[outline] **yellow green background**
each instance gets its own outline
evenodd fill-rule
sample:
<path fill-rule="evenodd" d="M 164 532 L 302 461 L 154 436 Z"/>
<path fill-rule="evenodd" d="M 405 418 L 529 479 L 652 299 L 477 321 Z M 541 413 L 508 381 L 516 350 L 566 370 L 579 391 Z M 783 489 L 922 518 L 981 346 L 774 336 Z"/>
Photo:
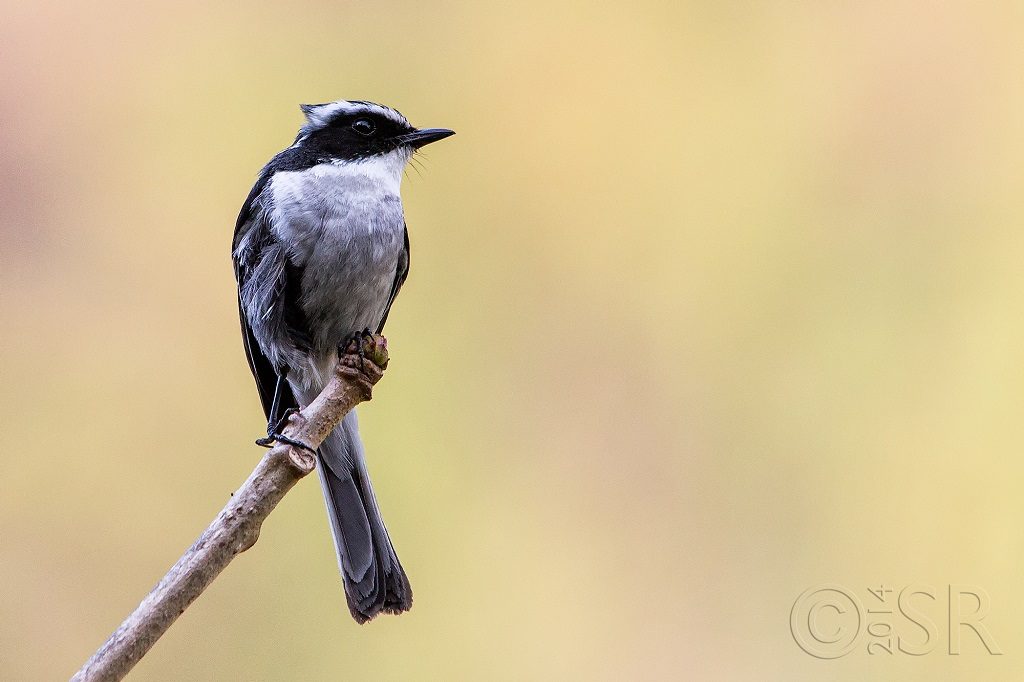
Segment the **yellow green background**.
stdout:
<path fill-rule="evenodd" d="M 5 2 L 0 5 L 0 343 L 0 679 L 65 679 L 91 654 L 213 517 L 263 452 L 251 444 L 265 426 L 239 338 L 229 250 L 234 218 L 262 163 L 293 140 L 301 103 L 354 97 L 393 104 L 418 125 L 452 127 L 459 135 L 426 150 L 403 184 L 413 269 L 388 323 L 393 363 L 361 417 L 378 498 L 416 594 L 413 612 L 357 627 L 347 613 L 317 482 L 301 482 L 266 523 L 259 543 L 226 571 L 135 669 L 136 680 L 869 680 L 1017 680 L 1024 677 L 1024 461 L 1024 200 L 1024 6 L 1017 2 L 445 2 Z M 927 656 L 868 654 L 868 635 L 844 658 L 820 661 L 799 650 L 790 632 L 790 608 L 804 589 L 842 584 L 869 606 L 867 587 L 931 584 L 940 598 L 926 608 L 940 635 Z M 1004 654 L 992 657 L 966 628 L 960 656 L 946 654 L 945 585 L 982 587 L 992 600 L 987 625 Z M 904 622 L 896 627 L 917 642 L 923 632 Z"/>

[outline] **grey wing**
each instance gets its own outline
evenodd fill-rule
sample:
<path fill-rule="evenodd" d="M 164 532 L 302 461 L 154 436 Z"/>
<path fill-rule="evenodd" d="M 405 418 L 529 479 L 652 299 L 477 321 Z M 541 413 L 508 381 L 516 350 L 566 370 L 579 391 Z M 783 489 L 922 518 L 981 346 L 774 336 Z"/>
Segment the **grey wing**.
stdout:
<path fill-rule="evenodd" d="M 402 252 L 399 255 L 395 276 L 387 305 L 380 323 L 376 331 L 377 334 L 381 334 L 386 322 L 393 303 L 400 289 L 404 283 L 408 275 L 410 262 L 410 249 L 407 225 L 405 223 L 403 228 L 404 236 L 404 244 Z"/>

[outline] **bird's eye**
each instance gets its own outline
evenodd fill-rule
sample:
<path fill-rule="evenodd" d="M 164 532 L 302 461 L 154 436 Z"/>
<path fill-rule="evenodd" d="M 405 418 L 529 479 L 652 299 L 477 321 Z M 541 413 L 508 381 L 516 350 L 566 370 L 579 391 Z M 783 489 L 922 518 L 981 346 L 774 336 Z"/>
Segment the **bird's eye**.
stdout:
<path fill-rule="evenodd" d="M 370 120 L 365 118 L 361 118 L 353 122 L 351 126 L 354 131 L 361 135 L 366 136 L 372 135 L 375 131 L 376 127 L 374 123 Z"/>

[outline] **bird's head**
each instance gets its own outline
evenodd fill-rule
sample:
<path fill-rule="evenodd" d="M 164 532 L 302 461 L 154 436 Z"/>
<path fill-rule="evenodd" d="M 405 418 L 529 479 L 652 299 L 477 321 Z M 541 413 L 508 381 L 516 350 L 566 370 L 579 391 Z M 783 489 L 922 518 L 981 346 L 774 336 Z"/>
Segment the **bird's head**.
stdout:
<path fill-rule="evenodd" d="M 403 164 L 419 148 L 455 134 L 452 130 L 435 128 L 417 129 L 397 110 L 371 102 L 339 100 L 335 102 L 300 106 L 308 121 L 300 130 L 295 144 L 314 151 L 323 158 L 339 162 L 359 162 L 387 156 L 400 157 Z"/>

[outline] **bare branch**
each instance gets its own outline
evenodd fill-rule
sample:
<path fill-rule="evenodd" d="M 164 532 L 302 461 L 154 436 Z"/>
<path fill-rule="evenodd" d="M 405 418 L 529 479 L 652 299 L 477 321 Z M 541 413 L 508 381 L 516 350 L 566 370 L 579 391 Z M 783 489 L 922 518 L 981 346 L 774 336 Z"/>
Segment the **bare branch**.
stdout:
<path fill-rule="evenodd" d="M 122 679 L 172 624 L 237 555 L 253 546 L 257 539 L 263 522 L 284 496 L 299 480 L 315 469 L 315 458 L 310 452 L 289 445 L 279 445 L 270 450 L 216 518 L 134 611 L 73 677 L 72 682 L 104 682 Z M 355 343 L 349 346 L 330 382 L 311 404 L 291 417 L 283 435 L 317 448 L 346 414 L 358 404 L 371 398 L 372 387 L 380 379 L 388 361 L 387 344 L 383 337 L 375 336 L 363 341 L 363 357 L 359 356 Z"/>

